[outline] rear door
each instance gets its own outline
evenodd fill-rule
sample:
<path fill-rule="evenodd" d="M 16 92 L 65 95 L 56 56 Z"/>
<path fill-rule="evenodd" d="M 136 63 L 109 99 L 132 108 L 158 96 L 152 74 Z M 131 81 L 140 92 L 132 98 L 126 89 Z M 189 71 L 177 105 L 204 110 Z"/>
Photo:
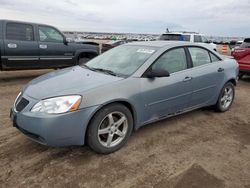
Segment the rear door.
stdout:
<path fill-rule="evenodd" d="M 64 37 L 62 33 L 55 28 L 54 28 L 50 26 L 39 25 L 38 28 L 39 44 L 40 64 L 45 67 L 57 67 L 72 66 L 74 63 L 74 58 L 73 60 L 74 54 L 74 47 L 68 44 L 64 43 Z"/>
<path fill-rule="evenodd" d="M 4 56 L 2 56 L 3 60 L 3 66 L 6 68 L 13 68 L 22 69 L 38 67 L 39 58 L 38 43 L 35 39 L 34 31 L 34 27 L 32 24 L 20 23 L 10 22 L 6 22 L 5 24 L 4 37 L 5 35 L 4 42 Z"/>
<path fill-rule="evenodd" d="M 223 63 L 221 63 L 219 58 L 214 54 L 206 49 L 201 47 L 188 47 L 188 50 L 190 54 L 193 65 L 192 72 L 191 70 L 192 84 L 192 97 L 190 105 L 190 107 L 197 107 L 202 106 L 210 102 L 217 94 L 224 80 L 224 74 Z"/>

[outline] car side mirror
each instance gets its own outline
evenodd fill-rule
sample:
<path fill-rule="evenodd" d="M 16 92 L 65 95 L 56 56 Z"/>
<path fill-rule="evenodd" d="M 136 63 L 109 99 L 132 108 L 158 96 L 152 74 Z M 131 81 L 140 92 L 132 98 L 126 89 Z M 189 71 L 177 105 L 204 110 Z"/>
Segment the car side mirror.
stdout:
<path fill-rule="evenodd" d="M 69 42 L 67 38 L 65 37 L 63 37 L 63 43 L 66 45 L 68 45 Z"/>
<path fill-rule="evenodd" d="M 146 77 L 149 78 L 164 77 L 169 77 L 170 75 L 171 74 L 167 71 L 163 69 L 153 69 L 155 70 L 151 70 L 146 73 Z"/>

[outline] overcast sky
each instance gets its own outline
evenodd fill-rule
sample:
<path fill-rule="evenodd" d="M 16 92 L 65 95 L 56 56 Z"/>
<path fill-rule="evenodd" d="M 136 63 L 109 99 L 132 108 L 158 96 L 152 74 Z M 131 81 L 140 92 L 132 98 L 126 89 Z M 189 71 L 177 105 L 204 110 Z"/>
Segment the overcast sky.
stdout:
<path fill-rule="evenodd" d="M 163 33 L 167 27 L 171 30 L 184 30 L 201 32 L 208 35 L 229 36 L 235 36 L 250 37 L 250 0 L 176 0 L 172 1 L 162 0 L 35 0 L 31 1 L 23 0 L 0 0 L 0 19 L 11 19 L 29 21 L 41 23 L 51 24 L 63 30 L 91 31 L 98 32 L 117 32 L 150 33 Z"/>

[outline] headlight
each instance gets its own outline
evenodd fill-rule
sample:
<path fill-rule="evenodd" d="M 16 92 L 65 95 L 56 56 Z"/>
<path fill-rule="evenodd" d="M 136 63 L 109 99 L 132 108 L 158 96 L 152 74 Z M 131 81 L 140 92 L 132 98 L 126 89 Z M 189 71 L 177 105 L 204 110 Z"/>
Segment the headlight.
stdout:
<path fill-rule="evenodd" d="M 37 103 L 31 110 L 31 112 L 44 112 L 50 114 L 56 114 L 68 112 L 77 110 L 81 102 L 81 96 L 77 95 L 72 95 L 74 96 L 66 96 L 51 98 L 43 100 Z"/>
<path fill-rule="evenodd" d="M 16 105 L 17 101 L 18 101 L 20 96 L 21 96 L 22 92 L 20 92 L 17 96 L 14 102 L 14 107 Z"/>

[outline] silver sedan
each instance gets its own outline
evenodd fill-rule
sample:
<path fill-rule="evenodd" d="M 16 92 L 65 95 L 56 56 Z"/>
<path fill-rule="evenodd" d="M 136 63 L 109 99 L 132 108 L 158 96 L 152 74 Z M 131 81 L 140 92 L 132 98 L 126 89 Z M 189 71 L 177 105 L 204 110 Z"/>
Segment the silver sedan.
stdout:
<path fill-rule="evenodd" d="M 222 57 L 217 53 L 202 45 L 182 42 L 154 41 L 156 42 L 143 42 L 127 44 L 117 47 L 93 59 L 81 67 L 77 66 L 49 73 L 33 80 L 25 86 L 17 98 L 11 110 L 11 117 L 14 126 L 34 141 L 47 145 L 54 146 L 82 145 L 86 144 L 98 153 L 109 153 L 120 149 L 127 141 L 133 131 L 146 124 L 206 106 L 213 106 L 217 111 L 224 112 L 228 110 L 233 103 L 238 72 L 238 66 L 235 60 Z"/>

